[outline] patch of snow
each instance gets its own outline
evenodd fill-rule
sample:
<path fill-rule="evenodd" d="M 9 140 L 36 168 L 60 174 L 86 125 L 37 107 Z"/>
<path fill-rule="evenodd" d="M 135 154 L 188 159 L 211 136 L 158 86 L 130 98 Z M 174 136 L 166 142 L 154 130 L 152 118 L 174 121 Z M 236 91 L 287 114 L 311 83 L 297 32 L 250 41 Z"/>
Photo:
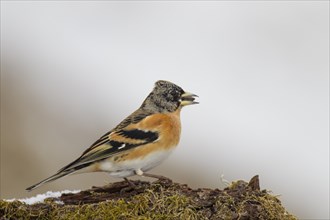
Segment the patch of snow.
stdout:
<path fill-rule="evenodd" d="M 64 202 L 62 201 L 54 201 L 55 203 L 60 205 L 64 205 Z"/>
<path fill-rule="evenodd" d="M 49 191 L 43 194 L 39 194 L 33 197 L 22 199 L 8 199 L 4 201 L 10 202 L 17 201 L 15 200 L 28 204 L 26 205 L 31 205 L 36 203 L 40 203 L 44 202 L 44 200 L 51 197 L 52 198 L 57 198 L 61 196 L 62 194 L 71 193 L 75 194 L 80 192 L 80 190 L 63 190 L 65 191 L 55 192 Z M 58 201 L 59 204 L 62 204 L 61 201 Z"/>

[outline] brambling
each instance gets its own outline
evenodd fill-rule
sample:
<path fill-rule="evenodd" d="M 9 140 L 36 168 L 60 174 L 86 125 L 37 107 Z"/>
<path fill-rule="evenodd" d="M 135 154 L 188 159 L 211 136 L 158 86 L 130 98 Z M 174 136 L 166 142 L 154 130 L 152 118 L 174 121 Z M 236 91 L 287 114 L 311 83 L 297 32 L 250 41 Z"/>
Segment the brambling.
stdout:
<path fill-rule="evenodd" d="M 161 80 L 156 82 L 152 91 L 147 97 L 139 108 L 125 119 L 113 129 L 105 134 L 94 143 L 86 150 L 82 154 L 79 158 L 75 160 L 61 169 L 55 174 L 44 180 L 27 188 L 26 190 L 32 190 L 44 184 L 68 175 L 73 174 L 91 172 L 108 172 L 111 176 L 123 178 L 129 182 L 126 177 L 137 175 L 156 178 L 162 178 L 162 176 L 144 173 L 160 164 L 163 160 L 167 158 L 179 142 L 181 130 L 180 113 L 183 106 L 197 104 L 195 100 L 196 95 L 185 91 L 180 87 L 168 81 Z"/>

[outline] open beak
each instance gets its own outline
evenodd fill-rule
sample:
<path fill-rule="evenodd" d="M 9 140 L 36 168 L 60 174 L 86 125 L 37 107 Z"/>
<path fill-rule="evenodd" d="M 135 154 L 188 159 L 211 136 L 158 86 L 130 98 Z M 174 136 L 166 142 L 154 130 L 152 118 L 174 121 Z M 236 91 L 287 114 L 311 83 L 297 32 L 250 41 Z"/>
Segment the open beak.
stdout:
<path fill-rule="evenodd" d="M 197 104 L 200 102 L 196 102 L 194 97 L 198 97 L 197 95 L 187 92 L 185 92 L 185 93 L 181 95 L 181 106 L 191 105 L 193 104 Z"/>

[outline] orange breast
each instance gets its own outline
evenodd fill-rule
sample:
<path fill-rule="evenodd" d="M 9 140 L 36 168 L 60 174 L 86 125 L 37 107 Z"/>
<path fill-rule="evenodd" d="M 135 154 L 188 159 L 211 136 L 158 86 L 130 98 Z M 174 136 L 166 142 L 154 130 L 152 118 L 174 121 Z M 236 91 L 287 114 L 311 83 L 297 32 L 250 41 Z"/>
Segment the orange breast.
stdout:
<path fill-rule="evenodd" d="M 158 140 L 152 143 L 144 145 L 134 148 L 130 153 L 125 155 L 122 159 L 131 159 L 142 158 L 150 153 L 154 151 L 162 150 L 167 151 L 165 150 L 170 150 L 175 147 L 176 147 L 179 142 L 180 138 L 181 129 L 180 114 L 180 109 L 175 112 L 164 114 L 156 114 L 149 116 L 140 122 L 139 122 L 138 126 L 140 129 L 158 132 L 159 136 Z"/>

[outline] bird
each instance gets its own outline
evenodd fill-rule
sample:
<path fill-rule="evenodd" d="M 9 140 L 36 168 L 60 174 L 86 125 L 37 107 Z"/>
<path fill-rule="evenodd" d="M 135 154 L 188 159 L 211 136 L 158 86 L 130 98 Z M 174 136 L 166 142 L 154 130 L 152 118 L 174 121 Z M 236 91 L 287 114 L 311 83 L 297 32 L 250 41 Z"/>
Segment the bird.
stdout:
<path fill-rule="evenodd" d="M 46 183 L 51 182 L 65 176 L 72 174 L 95 172 L 107 172 L 110 176 L 122 178 L 131 184 L 127 177 L 136 175 L 161 179 L 164 177 L 146 172 L 157 166 L 169 156 L 179 143 L 181 130 L 181 125 L 180 114 L 182 107 L 189 105 L 198 104 L 195 100 L 198 96 L 192 93 L 184 91 L 181 87 L 169 81 L 163 80 L 158 80 L 154 85 L 153 89 L 145 99 L 140 107 L 122 121 L 113 129 L 106 133 L 97 140 L 75 160 L 59 170 L 53 175 L 25 189 L 30 191 Z"/>

